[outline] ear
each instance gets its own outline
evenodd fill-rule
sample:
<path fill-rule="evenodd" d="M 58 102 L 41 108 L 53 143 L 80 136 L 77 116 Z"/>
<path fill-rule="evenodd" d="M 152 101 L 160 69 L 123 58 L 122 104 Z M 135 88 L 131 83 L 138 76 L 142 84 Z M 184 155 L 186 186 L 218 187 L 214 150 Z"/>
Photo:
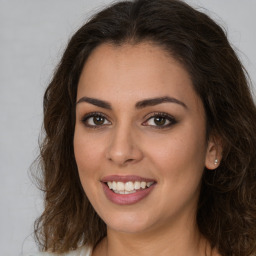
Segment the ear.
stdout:
<path fill-rule="evenodd" d="M 223 149 L 222 144 L 220 138 L 214 137 L 216 136 L 211 136 L 209 140 L 208 139 L 207 152 L 206 150 L 205 166 L 206 168 L 212 170 L 216 169 L 220 164 L 222 157 L 222 153 Z"/>

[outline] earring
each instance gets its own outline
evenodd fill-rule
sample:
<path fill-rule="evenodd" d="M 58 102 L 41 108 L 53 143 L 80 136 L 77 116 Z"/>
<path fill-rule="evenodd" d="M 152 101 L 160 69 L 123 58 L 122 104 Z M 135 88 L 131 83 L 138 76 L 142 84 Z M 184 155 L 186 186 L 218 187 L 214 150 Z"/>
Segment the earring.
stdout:
<path fill-rule="evenodd" d="M 218 163 L 218 159 L 215 159 L 214 164 L 217 165 Z"/>

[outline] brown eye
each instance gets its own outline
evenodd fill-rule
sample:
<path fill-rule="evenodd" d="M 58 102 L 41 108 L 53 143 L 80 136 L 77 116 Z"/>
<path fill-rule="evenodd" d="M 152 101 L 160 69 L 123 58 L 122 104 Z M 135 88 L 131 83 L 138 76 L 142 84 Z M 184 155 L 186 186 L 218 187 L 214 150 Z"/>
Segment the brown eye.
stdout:
<path fill-rule="evenodd" d="M 100 125 L 104 124 L 105 118 L 101 116 L 97 116 L 93 117 L 93 123 L 96 125 Z"/>
<path fill-rule="evenodd" d="M 154 118 L 154 122 L 157 126 L 161 126 L 165 125 L 168 120 L 164 117 L 162 117 L 158 116 L 160 117 L 156 117 Z"/>
<path fill-rule="evenodd" d="M 146 126 L 150 126 L 152 127 L 161 129 L 162 128 L 166 128 L 173 125 L 177 123 L 176 119 L 170 115 L 166 113 L 155 113 L 151 115 L 152 116 L 145 121 L 142 125 Z"/>
<path fill-rule="evenodd" d="M 111 123 L 103 114 L 99 113 L 91 113 L 87 115 L 82 119 L 82 122 L 88 127 L 90 127 L 95 128 L 100 127 L 111 124 Z"/>

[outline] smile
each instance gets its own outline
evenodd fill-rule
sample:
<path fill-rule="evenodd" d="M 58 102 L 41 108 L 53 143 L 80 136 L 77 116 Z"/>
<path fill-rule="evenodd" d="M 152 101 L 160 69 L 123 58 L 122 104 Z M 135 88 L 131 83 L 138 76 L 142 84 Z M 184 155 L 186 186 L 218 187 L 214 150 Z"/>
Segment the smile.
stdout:
<path fill-rule="evenodd" d="M 104 193 L 108 200 L 109 200 L 113 203 L 121 205 L 127 205 L 134 204 L 138 202 L 148 196 L 154 188 L 157 182 L 151 179 L 144 178 L 137 176 L 125 176 L 113 175 L 103 178 L 101 181 L 103 188 Z"/>
<path fill-rule="evenodd" d="M 107 182 L 108 187 L 115 193 L 118 194 L 129 194 L 136 193 L 136 192 L 150 187 L 155 182 L 151 182 L 141 181 L 143 182 L 137 181 L 134 182 L 130 181 L 124 183 L 124 182 L 117 181 L 119 182 L 113 181 L 114 182 L 108 181 L 110 182 Z"/>

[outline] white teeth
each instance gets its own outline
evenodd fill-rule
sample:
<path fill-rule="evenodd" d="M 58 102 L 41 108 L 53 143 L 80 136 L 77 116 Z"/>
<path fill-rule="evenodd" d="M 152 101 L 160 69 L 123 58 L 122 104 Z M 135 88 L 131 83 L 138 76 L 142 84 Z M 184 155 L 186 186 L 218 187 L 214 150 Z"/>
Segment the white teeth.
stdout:
<path fill-rule="evenodd" d="M 134 182 L 130 181 L 126 182 L 126 183 L 118 181 L 119 182 L 113 181 L 114 182 L 108 181 L 110 182 L 107 182 L 108 187 L 114 191 L 115 193 L 122 194 L 128 194 L 135 193 L 137 189 L 138 190 L 143 189 L 150 187 L 154 182 L 149 182 L 141 181 L 143 182 L 137 181 Z"/>
<path fill-rule="evenodd" d="M 120 194 L 131 194 L 137 192 L 135 190 L 133 191 L 127 192 L 129 191 L 122 191 L 114 190 L 115 193 Z"/>
<path fill-rule="evenodd" d="M 147 187 L 149 187 L 155 182 L 147 182 Z"/>
<path fill-rule="evenodd" d="M 115 190 L 117 189 L 117 184 L 114 180 L 112 183 L 112 189 Z"/>
<path fill-rule="evenodd" d="M 115 188 L 119 191 L 124 191 L 125 185 L 123 182 L 117 182 L 117 188 Z"/>
<path fill-rule="evenodd" d="M 137 181 L 133 184 L 136 184 L 134 186 L 136 190 L 140 189 L 140 183 L 141 182 Z"/>
<path fill-rule="evenodd" d="M 146 182 L 141 182 L 141 188 L 144 189 L 145 189 L 146 185 Z"/>
<path fill-rule="evenodd" d="M 125 185 L 125 190 L 129 192 L 130 191 L 134 190 L 134 186 L 133 182 L 129 181 L 131 182 L 126 182 Z"/>
<path fill-rule="evenodd" d="M 113 187 L 112 186 L 112 182 L 107 182 L 109 188 L 112 189 Z"/>

